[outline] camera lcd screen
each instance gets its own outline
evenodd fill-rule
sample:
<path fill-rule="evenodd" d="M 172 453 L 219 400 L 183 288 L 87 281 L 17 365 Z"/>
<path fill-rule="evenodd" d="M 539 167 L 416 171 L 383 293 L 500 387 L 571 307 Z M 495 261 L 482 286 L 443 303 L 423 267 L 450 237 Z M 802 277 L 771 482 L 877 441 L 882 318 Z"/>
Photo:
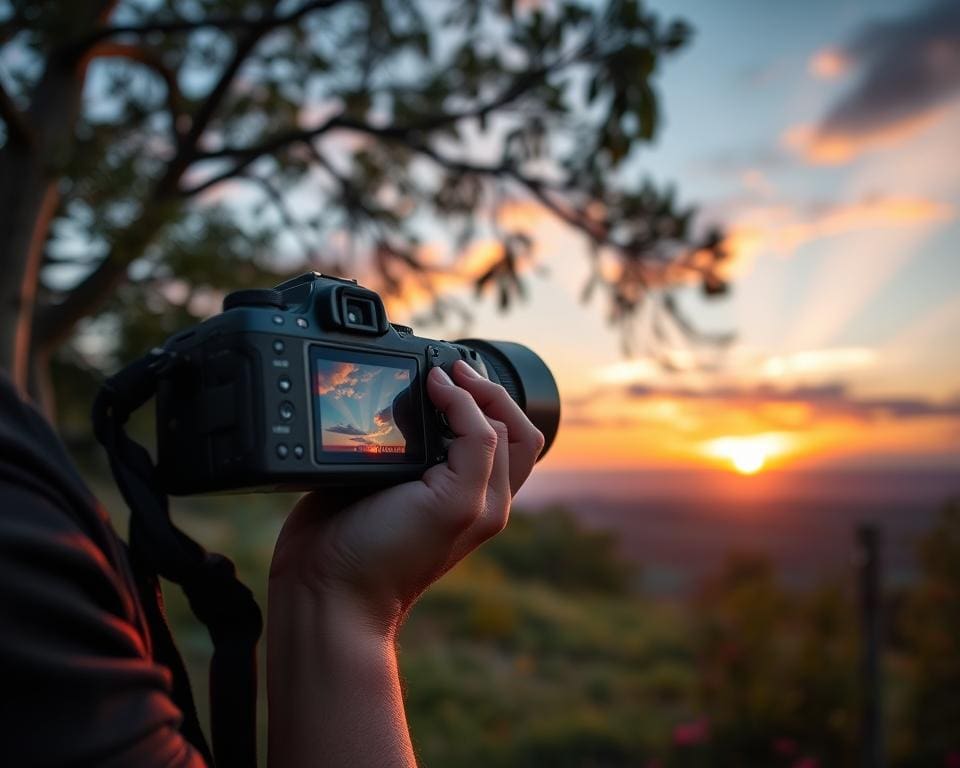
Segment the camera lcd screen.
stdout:
<path fill-rule="evenodd" d="M 413 358 L 362 352 L 329 347 L 313 346 L 310 351 L 313 404 L 315 457 L 318 462 L 371 463 L 422 463 L 424 459 L 423 434 L 417 363 Z"/>

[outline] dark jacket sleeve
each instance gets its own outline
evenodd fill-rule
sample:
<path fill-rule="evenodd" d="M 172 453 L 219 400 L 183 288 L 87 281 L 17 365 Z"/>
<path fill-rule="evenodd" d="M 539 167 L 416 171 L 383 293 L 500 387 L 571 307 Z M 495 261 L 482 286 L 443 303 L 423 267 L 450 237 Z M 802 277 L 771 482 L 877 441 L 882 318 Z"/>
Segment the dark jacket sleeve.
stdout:
<path fill-rule="evenodd" d="M 53 494 L 45 494 L 0 473 L 0 746 L 5 764 L 23 766 L 56 765 L 166 767 L 204 765 L 202 759 L 178 731 L 182 715 L 171 700 L 169 671 L 152 661 L 146 639 L 136 624 L 136 600 L 118 571 Z"/>

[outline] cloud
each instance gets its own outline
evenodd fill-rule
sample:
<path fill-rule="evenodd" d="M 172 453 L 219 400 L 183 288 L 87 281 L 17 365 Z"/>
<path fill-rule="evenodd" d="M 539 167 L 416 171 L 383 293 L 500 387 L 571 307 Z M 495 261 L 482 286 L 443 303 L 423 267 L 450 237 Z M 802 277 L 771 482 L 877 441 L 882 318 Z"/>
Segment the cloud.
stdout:
<path fill-rule="evenodd" d="M 774 205 L 758 205 L 742 211 L 732 218 L 725 243 L 730 259 L 724 270 L 728 277 L 735 278 L 746 273 L 757 255 L 770 252 L 786 256 L 792 255 L 797 249 L 811 242 L 856 232 L 880 229 L 918 227 L 922 225 L 950 220 L 955 214 L 954 208 L 949 204 L 920 197 L 873 197 L 854 202 L 846 202 L 800 206 Z"/>
<path fill-rule="evenodd" d="M 771 356 L 763 360 L 760 371 L 763 376 L 771 378 L 779 378 L 800 376 L 821 375 L 826 372 L 834 373 L 865 368 L 875 364 L 878 355 L 874 350 L 862 347 L 837 347 L 833 348 L 804 350 L 788 354 Z"/>
<path fill-rule="evenodd" d="M 393 422 L 392 404 L 385 407 L 374 414 L 373 419 L 374 425 L 380 430 L 384 432 L 388 431 Z"/>
<path fill-rule="evenodd" d="M 340 434 L 358 436 L 364 436 L 368 433 L 361 430 L 357 427 L 353 425 L 343 424 L 338 424 L 334 426 L 326 428 L 326 431 Z"/>
<path fill-rule="evenodd" d="M 794 405 L 807 406 L 813 413 L 821 416 L 846 417 L 862 420 L 871 420 L 884 417 L 898 419 L 925 417 L 960 417 L 960 396 L 945 402 L 932 401 L 924 398 L 907 396 L 901 397 L 873 398 L 858 397 L 850 393 L 846 385 L 838 381 L 823 384 L 805 385 L 789 388 L 779 388 L 768 385 L 758 385 L 751 387 L 721 386 L 703 389 L 683 388 L 661 388 L 638 383 L 625 389 L 628 398 L 635 400 L 663 399 L 702 402 L 716 402 L 728 407 L 761 408 L 766 405 Z"/>
<path fill-rule="evenodd" d="M 810 162 L 833 164 L 847 162 L 864 151 L 896 144 L 917 133 L 940 118 L 948 101 L 960 91 L 960 4 L 953 0 L 940 0 L 911 15 L 872 23 L 863 27 L 844 47 L 820 51 L 811 61 L 811 70 L 821 77 L 839 77 L 849 69 L 859 71 L 859 76 L 850 89 L 837 100 L 815 126 L 795 126 L 784 137 L 787 146 L 802 153 Z"/>
<path fill-rule="evenodd" d="M 353 442 L 367 445 L 371 445 L 375 444 L 374 441 L 362 436 L 353 437 L 349 438 L 351 442 Z"/>
<path fill-rule="evenodd" d="M 367 384 L 380 373 L 381 369 L 371 369 L 361 372 L 358 365 L 351 363 L 335 363 L 329 372 L 319 371 L 316 376 L 316 395 L 331 395 L 336 401 L 345 398 L 359 401 L 365 398 L 368 389 L 359 387 L 360 384 Z"/>
<path fill-rule="evenodd" d="M 830 48 L 826 48 L 815 53 L 809 61 L 808 68 L 811 74 L 821 79 L 831 80 L 841 76 L 848 71 L 852 63 L 848 54 L 841 50 Z"/>
<path fill-rule="evenodd" d="M 352 378 L 354 386 L 357 382 L 351 375 L 358 369 L 356 365 L 352 363 L 337 363 L 332 366 L 331 372 L 318 371 L 316 377 L 315 388 L 315 393 L 322 396 L 330 393 L 348 384 Z"/>

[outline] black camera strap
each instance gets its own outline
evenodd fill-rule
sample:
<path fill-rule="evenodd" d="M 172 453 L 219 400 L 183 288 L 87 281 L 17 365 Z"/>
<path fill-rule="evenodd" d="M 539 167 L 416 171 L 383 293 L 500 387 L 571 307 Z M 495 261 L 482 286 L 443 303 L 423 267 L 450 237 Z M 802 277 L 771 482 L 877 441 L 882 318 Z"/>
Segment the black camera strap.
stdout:
<path fill-rule="evenodd" d="M 173 676 L 173 698 L 184 714 L 182 733 L 210 763 L 225 768 L 256 768 L 256 706 L 257 686 L 256 647 L 263 628 L 262 614 L 250 590 L 237 578 L 234 565 L 227 557 L 209 552 L 175 526 L 170 517 L 168 501 L 148 451 L 126 434 L 124 427 L 130 415 L 154 395 L 160 375 L 178 362 L 169 352 L 157 348 L 105 381 L 92 408 L 95 435 L 107 452 L 114 477 L 131 512 L 129 538 L 130 560 L 158 660 L 169 668 Z M 166 623 L 158 575 L 181 586 L 196 617 L 205 625 L 215 646 L 210 667 L 212 755 L 201 730 L 185 667 Z"/>

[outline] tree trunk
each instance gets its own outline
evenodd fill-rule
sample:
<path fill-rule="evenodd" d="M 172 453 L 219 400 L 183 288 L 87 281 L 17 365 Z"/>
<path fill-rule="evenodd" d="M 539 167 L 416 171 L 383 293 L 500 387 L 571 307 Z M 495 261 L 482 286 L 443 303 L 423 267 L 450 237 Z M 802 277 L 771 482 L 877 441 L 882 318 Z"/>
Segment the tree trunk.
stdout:
<path fill-rule="evenodd" d="M 7 370 L 20 392 L 27 393 L 30 376 L 31 333 L 40 264 L 52 221 L 59 203 L 58 185 L 60 169 L 71 153 L 88 60 L 81 50 L 70 53 L 55 51 L 48 55 L 44 73 L 33 93 L 29 109 L 23 116 L 24 136 L 8 129 L 8 138 L 0 153 L 0 273 L 0 368 Z M 77 31 L 89 31 L 106 19 L 117 0 L 101 0 L 85 4 L 71 21 Z"/>
<path fill-rule="evenodd" d="M 49 229 L 59 198 L 56 181 L 43 167 L 35 152 L 9 142 L 0 152 L 0 209 L 4 212 L 0 224 L 0 273 L 3 277 L 0 299 L 0 365 L 7 371 L 20 392 L 27 392 L 30 349 L 30 333 L 40 260 Z"/>

